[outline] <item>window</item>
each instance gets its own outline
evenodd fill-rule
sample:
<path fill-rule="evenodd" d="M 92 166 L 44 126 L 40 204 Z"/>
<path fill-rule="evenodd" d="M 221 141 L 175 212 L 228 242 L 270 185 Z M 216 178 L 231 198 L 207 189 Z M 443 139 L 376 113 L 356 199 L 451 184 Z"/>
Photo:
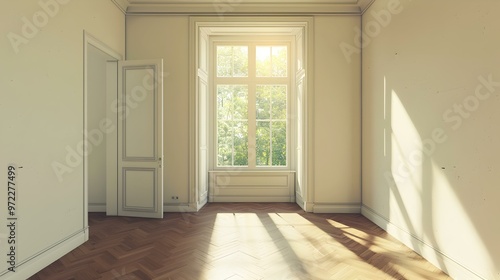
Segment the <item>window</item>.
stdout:
<path fill-rule="evenodd" d="M 214 41 L 213 47 L 214 55 L 214 73 L 213 82 L 214 102 L 215 148 L 216 166 L 220 168 L 228 167 L 249 168 L 276 168 L 289 166 L 290 137 L 290 130 L 289 117 L 291 80 L 290 75 L 290 42 L 253 42 L 237 40 L 238 41 Z"/>

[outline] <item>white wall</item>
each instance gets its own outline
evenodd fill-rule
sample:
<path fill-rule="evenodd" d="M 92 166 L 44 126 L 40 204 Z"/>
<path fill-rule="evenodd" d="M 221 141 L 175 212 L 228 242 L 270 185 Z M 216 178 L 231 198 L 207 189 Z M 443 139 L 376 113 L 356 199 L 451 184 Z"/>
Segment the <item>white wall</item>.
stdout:
<path fill-rule="evenodd" d="M 164 203 L 188 203 L 188 187 L 189 183 L 188 172 L 188 147 L 189 137 L 188 132 L 189 128 L 188 121 L 189 116 L 188 109 L 188 63 L 189 59 L 188 36 L 189 16 L 148 16 L 144 17 L 136 16 L 128 16 L 126 25 L 127 33 L 127 52 L 126 56 L 128 60 L 143 59 L 163 58 L 164 80 L 164 178 Z M 172 200 L 171 196 L 178 196 L 179 200 Z"/>
<path fill-rule="evenodd" d="M 106 65 L 106 61 L 115 59 L 93 46 L 89 44 L 88 49 L 87 75 L 88 83 L 87 93 L 88 119 L 87 128 L 89 132 L 96 131 L 101 131 L 102 121 L 106 119 L 107 115 L 106 100 Z M 94 207 L 99 208 L 104 208 L 106 203 L 106 141 L 107 133 L 102 133 L 102 138 L 99 138 L 99 135 L 93 137 L 92 149 L 88 156 L 88 199 L 90 208 Z"/>
<path fill-rule="evenodd" d="M 86 30 L 119 52 L 124 52 L 124 14 L 110 1 L 93 0 L 89 1 L 47 1 L 20 1 L 6 3 L 1 12 L 0 39 L 0 85 L 1 89 L 0 110 L 0 167 L 4 175 L 8 163 L 15 163 L 23 167 L 18 174 L 19 191 L 17 195 L 18 227 L 17 238 L 19 246 L 17 252 L 18 262 L 24 261 L 47 249 L 52 249 L 24 264 L 18 270 L 17 279 L 24 278 L 84 241 L 86 230 L 84 207 L 83 166 L 80 156 L 73 158 L 68 156 L 68 149 L 76 150 L 82 140 L 83 118 L 83 30 Z M 1 226 L 0 231 L 0 252 L 6 252 L 6 226 Z M 6 201 L 6 177 L 2 176 L 0 200 Z M 66 172 L 59 178 L 53 168 L 54 162 L 59 162 Z M 0 221 L 6 222 L 6 209 L 0 209 Z M 17 33 L 18 47 L 9 41 Z M 0 275 L 7 267 L 3 260 L 0 264 Z M 81 239 L 63 241 L 74 234 Z M 50 3 L 44 9 L 39 3 Z M 0 278 L 9 277 L 13 274 L 7 274 Z M 64 242 L 58 247 L 53 247 L 60 242 Z M 66 161 L 67 156 L 70 160 L 69 165 Z"/>
<path fill-rule="evenodd" d="M 360 26 L 360 16 L 315 16 L 314 29 L 314 45 L 315 65 L 313 77 L 314 85 L 314 162 L 313 170 L 314 174 L 314 212 L 358 212 L 361 199 L 360 160 L 361 109 L 360 104 L 361 95 L 360 80 L 361 67 L 359 54 L 353 54 L 348 61 L 339 45 L 343 42 L 350 41 L 354 36 L 354 26 Z"/>
<path fill-rule="evenodd" d="M 500 2 L 487 0 L 469 1 L 442 1 L 378 0 L 363 16 L 363 29 L 366 34 L 363 52 L 363 160 L 363 213 L 456 279 L 500 279 L 500 253 L 498 239 L 500 235 L 500 220 L 494 216 L 500 212 L 500 205 L 496 199 L 500 196 L 499 179 L 500 157 L 498 125 L 500 121 L 500 84 L 485 85 L 484 79 L 500 82 L 500 38 L 500 20 L 496 12 L 500 9 Z"/>
<path fill-rule="evenodd" d="M 310 112 L 315 121 L 314 125 L 315 151 L 310 155 L 314 158 L 314 197 L 307 199 L 313 211 L 359 211 L 360 197 L 360 75 L 360 54 L 354 54 L 351 63 L 347 62 L 338 44 L 342 41 L 351 39 L 354 35 L 353 25 L 360 23 L 360 16 L 321 16 L 314 19 L 314 45 L 315 57 L 314 77 L 309 78 L 314 82 L 314 111 Z M 165 203 L 188 203 L 188 188 L 189 184 L 188 163 L 189 153 L 188 100 L 189 78 L 188 68 L 189 56 L 189 16 L 127 16 L 127 59 L 163 58 L 166 75 L 164 82 L 165 106 L 164 122 L 165 140 L 165 180 L 164 195 Z M 172 195 L 179 196 L 179 201 L 171 201 Z"/>

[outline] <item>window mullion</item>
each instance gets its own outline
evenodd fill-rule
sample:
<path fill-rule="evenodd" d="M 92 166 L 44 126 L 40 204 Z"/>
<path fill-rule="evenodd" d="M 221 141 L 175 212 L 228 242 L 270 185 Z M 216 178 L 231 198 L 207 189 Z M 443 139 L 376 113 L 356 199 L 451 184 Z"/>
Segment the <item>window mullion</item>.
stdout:
<path fill-rule="evenodd" d="M 248 62 L 248 77 L 249 81 L 248 86 L 248 168 L 256 168 L 256 87 L 255 83 L 256 67 L 256 52 L 255 50 L 256 46 L 251 44 L 248 49 L 249 53 Z"/>

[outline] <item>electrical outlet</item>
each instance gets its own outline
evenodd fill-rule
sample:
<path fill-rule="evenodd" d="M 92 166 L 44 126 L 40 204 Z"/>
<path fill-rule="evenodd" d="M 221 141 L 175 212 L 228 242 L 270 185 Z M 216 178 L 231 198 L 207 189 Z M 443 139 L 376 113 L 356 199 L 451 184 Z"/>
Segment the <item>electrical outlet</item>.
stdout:
<path fill-rule="evenodd" d="M 177 196 L 172 196 L 171 199 L 173 200 L 177 200 L 180 198 Z"/>

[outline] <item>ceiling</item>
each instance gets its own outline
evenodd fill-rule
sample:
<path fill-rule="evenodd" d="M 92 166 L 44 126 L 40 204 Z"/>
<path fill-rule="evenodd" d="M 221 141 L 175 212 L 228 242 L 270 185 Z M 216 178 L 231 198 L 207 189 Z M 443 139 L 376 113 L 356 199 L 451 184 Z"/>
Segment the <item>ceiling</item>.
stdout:
<path fill-rule="evenodd" d="M 371 4 L 375 0 L 273 0 L 271 1 L 263 0 L 163 0 L 111 0 L 118 6 L 128 15 L 143 14 L 185 14 L 208 15 L 303 15 L 326 14 L 353 14 L 358 15 L 363 13 Z"/>

